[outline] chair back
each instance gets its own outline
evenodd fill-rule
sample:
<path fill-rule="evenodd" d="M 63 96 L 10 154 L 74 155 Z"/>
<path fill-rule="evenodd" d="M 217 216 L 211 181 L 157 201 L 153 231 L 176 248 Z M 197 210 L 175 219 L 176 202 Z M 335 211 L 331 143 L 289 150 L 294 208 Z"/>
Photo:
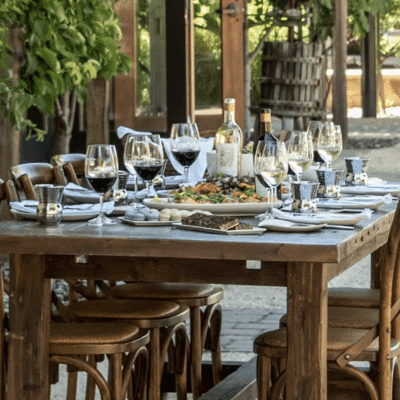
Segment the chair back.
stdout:
<path fill-rule="evenodd" d="M 85 177 L 85 161 L 86 155 L 82 153 L 72 153 L 70 154 L 56 155 L 51 158 L 51 164 L 56 165 L 63 168 L 64 173 L 68 182 L 74 183 L 78 185 L 82 185 L 86 187 L 87 185 Z"/>
<path fill-rule="evenodd" d="M 27 199 L 32 200 L 37 200 L 37 197 L 34 186 L 38 184 L 49 184 L 66 185 L 67 181 L 63 169 L 59 166 L 54 166 L 48 163 L 26 163 L 24 164 L 19 164 L 11 167 L 10 170 L 11 175 L 16 185 L 17 190 L 22 191 Z"/>
<path fill-rule="evenodd" d="M 391 395 L 391 358 L 389 357 L 391 345 L 392 329 L 391 330 L 392 320 L 396 324 L 398 330 L 400 307 L 399 285 L 400 253 L 399 249 L 400 241 L 400 202 L 396 210 L 391 227 L 387 243 L 385 244 L 381 254 L 381 276 L 380 289 L 379 323 L 372 328 L 356 343 L 337 357 L 336 362 L 343 367 L 352 361 L 374 341 L 379 336 L 379 385 L 380 399 L 389 399 Z"/>

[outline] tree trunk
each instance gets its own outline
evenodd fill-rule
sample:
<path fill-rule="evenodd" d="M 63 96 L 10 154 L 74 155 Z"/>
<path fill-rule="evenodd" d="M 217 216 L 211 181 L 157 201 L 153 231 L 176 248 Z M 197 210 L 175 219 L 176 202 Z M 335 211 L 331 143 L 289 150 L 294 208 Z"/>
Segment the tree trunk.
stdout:
<path fill-rule="evenodd" d="M 54 131 L 51 138 L 51 156 L 57 155 L 68 154 L 69 152 L 70 141 L 72 137 L 72 132 L 76 106 L 76 91 L 68 92 L 62 96 L 59 97 L 56 102 L 54 124 Z"/>

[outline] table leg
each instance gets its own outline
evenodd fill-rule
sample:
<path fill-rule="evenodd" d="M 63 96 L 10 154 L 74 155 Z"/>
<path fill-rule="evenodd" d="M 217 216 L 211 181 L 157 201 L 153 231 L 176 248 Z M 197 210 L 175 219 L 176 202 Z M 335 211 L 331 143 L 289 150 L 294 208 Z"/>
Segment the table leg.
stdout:
<path fill-rule="evenodd" d="M 327 354 L 326 350 L 327 334 L 327 266 L 319 263 L 297 263 L 288 263 L 287 277 L 288 295 L 288 346 L 286 400 L 298 399 L 317 400 L 327 400 Z"/>
<path fill-rule="evenodd" d="M 49 329 L 51 305 L 51 285 L 50 280 L 44 278 L 45 264 L 45 255 L 22 255 L 12 254 L 10 258 L 10 343 L 8 365 L 8 400 L 43 400 L 48 399 L 49 387 L 48 367 L 49 351 Z"/>

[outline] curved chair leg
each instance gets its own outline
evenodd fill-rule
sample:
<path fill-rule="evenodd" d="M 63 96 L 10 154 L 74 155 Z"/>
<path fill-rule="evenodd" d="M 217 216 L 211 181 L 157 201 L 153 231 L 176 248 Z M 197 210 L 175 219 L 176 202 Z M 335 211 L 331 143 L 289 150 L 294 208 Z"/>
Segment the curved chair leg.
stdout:
<path fill-rule="evenodd" d="M 162 372 L 160 358 L 160 329 L 154 328 L 150 330 L 149 358 L 150 360 L 149 364 L 150 364 L 148 385 L 149 399 L 154 400 L 161 400 L 161 374 Z"/>
<path fill-rule="evenodd" d="M 87 362 L 81 359 L 75 358 L 70 356 L 52 355 L 50 357 L 50 361 L 74 366 L 88 373 L 94 380 L 100 391 L 101 396 L 103 400 L 111 400 L 110 393 L 106 382 L 104 378 L 100 373 L 100 372 Z"/>
<path fill-rule="evenodd" d="M 164 361 L 173 337 L 175 334 L 175 368 L 174 372 L 175 376 L 177 397 L 178 400 L 186 400 L 187 396 L 187 364 L 188 342 L 186 327 L 186 323 L 182 322 L 173 326 L 169 327 L 164 331 L 160 348 L 160 359 L 161 363 Z"/>
<path fill-rule="evenodd" d="M 212 358 L 213 378 L 213 384 L 215 385 L 222 380 L 222 371 L 221 348 L 220 340 L 222 325 L 222 308 L 220 304 L 216 304 L 207 306 L 202 315 L 202 348 L 210 350 Z M 206 346 L 207 339 L 209 339 L 209 347 Z"/>
<path fill-rule="evenodd" d="M 129 386 L 132 387 L 132 393 L 129 394 L 128 398 L 131 400 L 135 399 L 140 400 L 145 400 L 146 398 L 147 383 L 148 373 L 148 352 L 146 347 L 142 347 L 134 353 L 130 353 L 125 359 L 123 365 L 122 390 L 124 396 L 126 395 Z M 138 371 L 140 373 L 133 374 L 132 368 L 135 366 L 134 371 Z M 133 375 L 135 379 L 133 382 Z"/>
<path fill-rule="evenodd" d="M 86 390 L 86 395 L 85 400 L 94 400 L 95 398 L 95 381 L 89 376 L 87 377 Z M 97 369 L 96 356 L 94 355 L 89 355 L 88 358 L 88 363 L 93 366 L 93 368 Z"/>
<path fill-rule="evenodd" d="M 203 392 L 202 381 L 202 367 L 201 363 L 203 350 L 204 347 L 202 339 L 202 328 L 201 311 L 200 307 L 190 307 L 190 359 L 191 383 L 193 398 L 195 400 L 201 396 Z"/>

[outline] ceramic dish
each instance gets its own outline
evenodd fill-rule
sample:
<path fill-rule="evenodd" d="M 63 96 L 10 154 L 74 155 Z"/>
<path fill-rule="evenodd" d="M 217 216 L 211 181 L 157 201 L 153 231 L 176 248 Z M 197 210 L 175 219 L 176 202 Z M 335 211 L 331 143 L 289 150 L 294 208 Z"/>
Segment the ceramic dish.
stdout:
<path fill-rule="evenodd" d="M 204 204 L 198 203 L 194 204 L 186 203 L 176 203 L 169 201 L 172 199 L 164 198 L 160 198 L 158 202 L 153 199 L 144 199 L 143 204 L 150 208 L 161 210 L 165 208 L 174 209 L 187 210 L 191 211 L 196 210 L 208 211 L 214 214 L 227 214 L 240 216 L 247 215 L 253 215 L 262 213 L 271 208 L 271 204 L 265 202 L 259 203 L 231 203 L 209 204 Z M 280 207 L 282 203 L 280 200 L 279 203 L 273 204 L 276 208 Z"/>
<path fill-rule="evenodd" d="M 99 215 L 99 212 L 95 212 L 91 213 L 89 212 L 85 212 L 81 212 L 72 214 L 65 214 L 63 213 L 62 217 L 62 221 L 83 221 L 88 220 L 94 218 Z M 25 219 L 36 220 L 37 220 L 36 214 L 30 213 L 26 213 L 19 211 L 11 209 L 10 211 L 17 217 Z"/>
<path fill-rule="evenodd" d="M 124 223 L 135 226 L 165 226 L 172 225 L 174 222 L 175 224 L 178 222 L 174 221 L 134 221 L 123 217 L 119 217 L 120 220 Z"/>
<path fill-rule="evenodd" d="M 313 232 L 324 228 L 327 224 L 308 225 L 304 225 L 300 223 L 293 222 L 271 218 L 272 219 L 267 219 L 262 222 L 262 226 L 268 230 L 280 232 Z"/>
<path fill-rule="evenodd" d="M 206 233 L 210 233 L 226 235 L 260 235 L 267 231 L 266 230 L 265 228 L 254 227 L 253 229 L 235 230 L 229 230 L 225 231 L 218 229 L 211 228 L 201 227 L 190 225 L 185 225 L 178 223 L 174 223 L 173 225 L 178 228 L 181 229 L 201 232 Z"/>

